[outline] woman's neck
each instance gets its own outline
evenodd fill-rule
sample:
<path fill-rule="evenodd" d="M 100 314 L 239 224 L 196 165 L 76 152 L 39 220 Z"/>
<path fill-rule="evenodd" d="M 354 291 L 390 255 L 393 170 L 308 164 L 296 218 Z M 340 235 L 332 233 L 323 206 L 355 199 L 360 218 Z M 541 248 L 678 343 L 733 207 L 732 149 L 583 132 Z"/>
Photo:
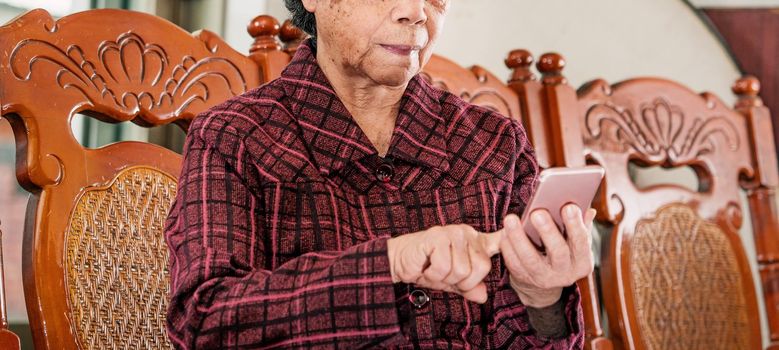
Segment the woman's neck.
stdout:
<path fill-rule="evenodd" d="M 379 84 L 364 76 L 358 76 L 346 71 L 321 51 L 321 46 L 317 53 L 317 61 L 338 96 L 354 119 L 381 156 L 386 155 L 391 139 L 399 109 L 401 100 L 407 85 L 392 87 Z"/>

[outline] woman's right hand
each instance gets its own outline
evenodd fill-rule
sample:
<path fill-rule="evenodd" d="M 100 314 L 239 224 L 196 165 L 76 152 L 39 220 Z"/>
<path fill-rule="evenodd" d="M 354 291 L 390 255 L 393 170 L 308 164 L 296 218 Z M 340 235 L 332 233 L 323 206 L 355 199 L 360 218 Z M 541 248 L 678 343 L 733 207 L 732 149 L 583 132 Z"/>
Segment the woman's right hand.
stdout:
<path fill-rule="evenodd" d="M 492 266 L 490 258 L 499 252 L 503 229 L 492 233 L 481 233 L 467 225 L 448 225 L 446 226 L 436 226 L 426 230 L 403 235 L 389 239 L 387 243 L 392 278 L 394 283 L 412 283 L 420 287 L 456 293 L 473 302 L 482 303 L 486 302 L 488 297 L 484 279 L 490 271 Z"/>

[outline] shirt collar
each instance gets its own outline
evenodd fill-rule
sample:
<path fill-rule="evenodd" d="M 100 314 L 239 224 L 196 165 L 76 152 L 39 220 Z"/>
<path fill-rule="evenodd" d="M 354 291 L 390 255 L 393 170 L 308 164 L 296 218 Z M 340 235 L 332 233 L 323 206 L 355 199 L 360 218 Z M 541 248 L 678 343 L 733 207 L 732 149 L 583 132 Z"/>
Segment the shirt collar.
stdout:
<path fill-rule="evenodd" d="M 378 156 L 378 153 L 341 101 L 336 95 L 333 88 L 316 61 L 315 49 L 308 39 L 298 49 L 294 57 L 281 74 L 281 78 L 287 99 L 290 111 L 297 120 L 315 163 L 323 175 L 327 176 L 338 172 L 345 166 L 369 156 Z M 447 149 L 444 137 L 445 127 L 445 120 L 441 115 L 441 101 L 444 93 L 434 88 L 424 79 L 417 75 L 410 81 L 402 98 L 387 157 L 437 169 L 445 173 L 449 168 Z"/>

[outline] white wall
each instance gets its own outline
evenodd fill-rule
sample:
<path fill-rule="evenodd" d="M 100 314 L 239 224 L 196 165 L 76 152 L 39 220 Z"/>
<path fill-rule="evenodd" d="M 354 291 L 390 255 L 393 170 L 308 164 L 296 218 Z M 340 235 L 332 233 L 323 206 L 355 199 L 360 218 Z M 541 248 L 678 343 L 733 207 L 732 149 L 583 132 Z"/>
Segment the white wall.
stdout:
<path fill-rule="evenodd" d="M 586 1 L 552 0 L 539 1 L 491 0 L 488 6 L 477 0 L 461 0 L 453 3 L 446 30 L 438 51 L 465 64 L 479 63 L 502 77 L 508 77 L 508 71 L 502 61 L 511 49 L 522 48 L 530 50 L 537 57 L 543 52 L 556 51 L 566 57 L 568 65 L 564 72 L 572 85 L 577 86 L 596 77 L 614 82 L 625 78 L 646 75 L 672 77 L 696 90 L 709 89 L 723 97 L 730 96 L 729 87 L 740 74 L 719 43 L 692 11 L 680 0 L 608 0 Z M 487 58 L 485 52 L 495 53 Z"/>
<path fill-rule="evenodd" d="M 226 18 L 224 26 L 225 31 L 223 37 L 232 47 L 241 52 L 247 53 L 253 41 L 247 31 L 247 26 L 252 19 L 260 14 L 267 13 L 267 2 L 283 2 L 280 0 L 226 0 L 225 14 Z"/>
<path fill-rule="evenodd" d="M 528 49 L 537 57 L 546 52 L 553 51 L 563 54 L 569 63 L 565 73 L 571 84 L 577 86 L 596 77 L 614 81 L 630 77 L 649 75 L 671 77 L 697 90 L 710 90 L 728 101 L 732 100 L 729 87 L 740 74 L 722 46 L 692 11 L 681 0 L 600 0 L 582 1 L 560 0 L 455 0 L 452 5 L 437 51 L 463 65 L 480 64 L 503 79 L 510 75 L 503 62 L 509 51 L 518 48 Z M 279 18 L 287 18 L 282 0 L 269 0 L 268 13 Z"/>

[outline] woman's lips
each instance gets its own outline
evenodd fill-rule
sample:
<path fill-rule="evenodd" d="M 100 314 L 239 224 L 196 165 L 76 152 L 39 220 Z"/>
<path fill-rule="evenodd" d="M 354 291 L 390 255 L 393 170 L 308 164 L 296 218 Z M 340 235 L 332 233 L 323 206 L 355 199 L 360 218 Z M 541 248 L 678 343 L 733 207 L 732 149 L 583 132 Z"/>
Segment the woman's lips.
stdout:
<path fill-rule="evenodd" d="M 417 51 L 421 48 L 419 46 L 401 45 L 392 45 L 382 44 L 381 46 L 388 51 L 398 55 L 405 56 L 409 56 L 413 52 Z"/>

